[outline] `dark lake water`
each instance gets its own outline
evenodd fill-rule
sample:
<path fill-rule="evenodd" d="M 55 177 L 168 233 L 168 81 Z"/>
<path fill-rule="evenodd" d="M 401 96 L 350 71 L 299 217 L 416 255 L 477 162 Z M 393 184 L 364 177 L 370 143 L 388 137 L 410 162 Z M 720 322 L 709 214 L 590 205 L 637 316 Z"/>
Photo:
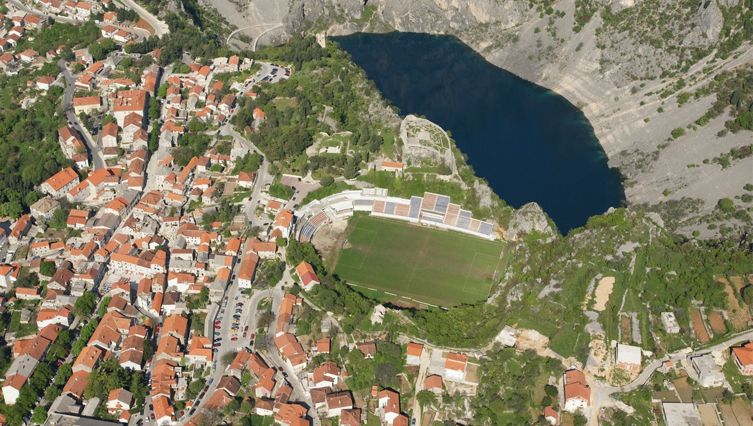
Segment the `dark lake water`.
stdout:
<path fill-rule="evenodd" d="M 454 37 L 411 33 L 391 33 L 387 34 L 360 34 L 334 38 L 365 71 L 389 101 L 397 107 L 403 115 L 412 114 L 422 115 L 451 132 L 459 147 L 468 157 L 477 174 L 486 179 L 497 194 L 515 208 L 534 200 L 549 214 L 563 233 L 584 224 L 589 217 L 624 204 L 624 193 L 618 172 L 607 165 L 607 158 L 583 113 L 564 98 L 495 66 Z"/>

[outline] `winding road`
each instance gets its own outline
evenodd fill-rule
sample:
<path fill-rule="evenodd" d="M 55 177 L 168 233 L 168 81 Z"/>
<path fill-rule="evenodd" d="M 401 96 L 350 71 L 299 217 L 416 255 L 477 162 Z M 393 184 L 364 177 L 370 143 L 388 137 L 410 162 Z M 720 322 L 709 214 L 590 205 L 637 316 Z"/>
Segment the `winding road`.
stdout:
<path fill-rule="evenodd" d="M 135 0 L 119 0 L 120 3 L 134 11 L 152 27 L 154 31 L 154 35 L 161 38 L 170 32 L 169 27 L 165 22 L 160 20 L 134 1 Z"/>
<path fill-rule="evenodd" d="M 229 45 L 233 37 L 239 33 L 245 31 L 257 28 L 261 28 L 270 27 L 265 29 L 259 34 L 255 37 L 252 43 L 252 51 L 256 50 L 258 42 L 263 36 L 272 31 L 283 27 L 283 23 L 277 23 L 273 24 L 258 24 L 245 27 L 239 28 L 235 30 L 229 34 L 226 40 L 226 45 Z"/>

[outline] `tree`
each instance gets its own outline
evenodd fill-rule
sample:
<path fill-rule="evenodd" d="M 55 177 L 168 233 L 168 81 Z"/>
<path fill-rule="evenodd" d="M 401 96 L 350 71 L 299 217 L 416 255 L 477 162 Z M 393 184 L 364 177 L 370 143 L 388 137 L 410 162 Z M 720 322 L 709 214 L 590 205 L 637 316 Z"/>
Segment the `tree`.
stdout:
<path fill-rule="evenodd" d="M 89 318 L 94 312 L 97 302 L 95 293 L 91 292 L 86 292 L 76 300 L 73 311 L 75 315 L 84 318 Z"/>
<path fill-rule="evenodd" d="M 320 182 L 319 182 L 322 187 L 325 187 L 333 184 L 334 183 L 334 179 L 333 177 L 329 175 L 326 175 L 320 179 Z"/>
<path fill-rule="evenodd" d="M 436 395 L 432 392 L 428 390 L 421 390 L 416 395 L 416 399 L 420 406 L 422 410 L 428 407 L 432 407 L 436 405 L 438 401 Z"/>
<path fill-rule="evenodd" d="M 67 226 L 67 220 L 68 212 L 62 208 L 57 208 L 54 213 L 52 217 L 49 222 L 49 226 L 54 229 L 65 229 Z"/>
<path fill-rule="evenodd" d="M 41 263 L 40 268 L 40 274 L 47 277 L 52 277 L 55 273 L 57 269 L 55 263 L 51 261 L 45 261 Z"/>
<path fill-rule="evenodd" d="M 753 306 L 753 284 L 750 284 L 743 288 L 741 294 L 742 292 L 742 297 L 744 302 L 749 306 Z"/>
<path fill-rule="evenodd" d="M 42 424 L 46 421 L 47 417 L 47 409 L 40 405 L 34 409 L 31 420 L 33 423 L 41 425 Z"/>

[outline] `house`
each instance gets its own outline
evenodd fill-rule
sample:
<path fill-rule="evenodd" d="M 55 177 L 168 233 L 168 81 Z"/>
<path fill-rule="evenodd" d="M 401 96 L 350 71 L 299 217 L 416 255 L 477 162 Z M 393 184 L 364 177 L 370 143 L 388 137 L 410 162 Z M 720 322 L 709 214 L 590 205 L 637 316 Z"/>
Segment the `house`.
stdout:
<path fill-rule="evenodd" d="M 676 334 L 680 333 L 680 328 L 677 320 L 675 316 L 674 312 L 661 312 L 661 321 L 666 332 L 670 334 Z"/>
<path fill-rule="evenodd" d="M 249 172 L 239 172 L 237 184 L 241 187 L 244 188 L 251 188 L 254 182 L 256 174 Z"/>
<path fill-rule="evenodd" d="M 333 392 L 326 395 L 326 404 L 327 410 L 326 417 L 331 418 L 340 416 L 342 411 L 352 409 L 354 405 L 353 399 L 350 391 L 343 391 L 339 392 Z"/>
<path fill-rule="evenodd" d="M 445 372 L 444 376 L 446 380 L 461 382 L 465 380 L 465 373 L 468 360 L 468 356 L 464 354 L 454 353 L 447 353 L 445 364 Z"/>
<path fill-rule="evenodd" d="M 725 381 L 725 377 L 719 365 L 715 362 L 714 357 L 710 354 L 703 354 L 705 355 L 695 356 L 690 358 L 691 365 L 698 377 L 699 384 L 703 387 L 719 387 L 724 385 Z"/>
<path fill-rule="evenodd" d="M 21 269 L 18 265 L 14 265 L 0 264 L 0 290 L 6 291 L 13 287 L 18 278 Z"/>
<path fill-rule="evenodd" d="M 436 394 L 440 394 L 443 391 L 444 387 L 443 381 L 441 376 L 434 374 L 426 376 L 424 380 L 423 386 L 424 390 L 430 391 Z"/>
<path fill-rule="evenodd" d="M 90 373 L 93 371 L 97 364 L 101 359 L 104 353 L 104 351 L 98 347 L 93 345 L 89 345 L 84 348 L 74 362 L 72 368 L 72 372 L 77 372 L 82 371 Z"/>
<path fill-rule="evenodd" d="M 397 418 L 401 416 L 400 405 L 400 396 L 398 392 L 390 389 L 384 389 L 377 394 L 378 406 L 381 411 L 381 416 L 384 422 L 389 425 L 393 425 L 397 419 Z"/>
<path fill-rule="evenodd" d="M 2 387 L 3 397 L 5 404 L 11 405 L 15 404 L 20 394 L 20 392 L 27 380 L 26 376 L 19 374 L 14 374 L 7 377 L 3 383 Z"/>
<path fill-rule="evenodd" d="M 383 171 L 393 172 L 399 175 L 403 173 L 405 166 L 402 162 L 389 161 L 381 161 L 379 169 Z"/>
<path fill-rule="evenodd" d="M 33 62 L 35 59 L 39 57 L 39 55 L 35 50 L 31 49 L 27 49 L 25 50 L 19 54 L 19 58 L 22 62 L 29 63 Z"/>
<path fill-rule="evenodd" d="M 366 359 L 373 359 L 375 356 L 377 351 L 376 342 L 361 342 L 356 344 L 357 348 Z"/>
<path fill-rule="evenodd" d="M 120 388 L 110 391 L 106 405 L 108 413 L 112 415 L 117 415 L 122 412 L 130 410 L 133 400 L 133 394 L 127 390 Z"/>
<path fill-rule="evenodd" d="M 251 288 L 254 277 L 259 260 L 259 256 L 252 252 L 251 252 L 244 255 L 241 259 L 238 275 L 238 287 L 246 289 Z"/>
<path fill-rule="evenodd" d="M 556 425 L 559 421 L 559 414 L 550 406 L 546 406 L 543 411 L 543 415 L 545 419 L 549 424 L 553 426 Z"/>
<path fill-rule="evenodd" d="M 65 395 L 69 395 L 79 401 L 82 401 L 85 390 L 88 384 L 89 378 L 90 373 L 84 371 L 80 371 L 72 374 L 67 382 L 64 387 L 62 393 Z"/>
<path fill-rule="evenodd" d="M 45 91 L 49 90 L 50 86 L 54 83 L 55 79 L 54 77 L 47 75 L 46 76 L 42 76 L 38 78 L 35 82 L 36 86 L 38 90 Z"/>
<path fill-rule="evenodd" d="M 118 128 L 117 123 L 111 122 L 106 124 L 102 127 L 101 138 L 101 143 L 103 147 L 118 147 L 117 140 L 118 132 Z"/>
<path fill-rule="evenodd" d="M 277 213 L 273 223 L 273 227 L 270 235 L 271 239 L 280 238 L 289 238 L 290 233 L 293 220 L 293 214 L 291 210 L 285 209 Z"/>
<path fill-rule="evenodd" d="M 148 102 L 148 93 L 144 90 L 136 89 L 134 90 L 121 90 L 116 93 L 116 97 L 113 101 L 112 112 L 119 126 L 125 129 L 125 117 L 134 113 L 143 117 L 146 113 Z"/>
<path fill-rule="evenodd" d="M 165 318 L 162 329 L 160 333 L 160 339 L 164 336 L 172 336 L 178 339 L 181 344 L 185 344 L 188 333 L 188 319 L 182 315 L 174 314 L 176 315 L 171 315 Z"/>
<path fill-rule="evenodd" d="M 739 369 L 742 375 L 749 376 L 753 376 L 753 342 L 749 342 L 744 345 L 740 347 L 732 348 L 733 359 L 735 363 Z"/>
<path fill-rule="evenodd" d="M 313 369 L 311 381 L 311 388 L 330 388 L 339 384 L 341 380 L 341 371 L 337 364 L 333 362 L 325 362 Z"/>
<path fill-rule="evenodd" d="M 22 300 L 40 300 L 41 298 L 40 293 L 40 289 L 37 287 L 16 287 L 15 291 L 17 299 Z"/>
<path fill-rule="evenodd" d="M 361 409 L 355 408 L 350 409 L 345 409 L 341 411 L 340 416 L 340 426 L 361 426 Z"/>
<path fill-rule="evenodd" d="M 407 365 L 416 366 L 420 365 L 420 359 L 424 348 L 423 344 L 412 342 L 408 343 L 406 351 L 407 355 L 406 361 Z"/>
<path fill-rule="evenodd" d="M 73 319 L 73 314 L 67 307 L 62 307 L 58 309 L 49 309 L 51 308 L 40 309 L 36 318 L 37 327 L 41 329 L 48 325 L 55 324 L 59 324 L 67 328 L 69 327 Z"/>
<path fill-rule="evenodd" d="M 320 283 L 320 282 L 311 264 L 304 261 L 301 261 L 296 267 L 296 273 L 299 279 L 301 287 L 306 291 L 310 291 L 314 287 Z"/>
<path fill-rule="evenodd" d="M 272 241 L 268 242 L 261 241 L 255 238 L 253 238 L 247 243 L 246 248 L 246 252 L 250 251 L 255 253 L 262 259 L 272 259 L 276 257 L 277 249 L 277 243 Z M 228 242 L 228 247 L 230 245 Z M 228 248 L 226 252 L 230 249 Z"/>
<path fill-rule="evenodd" d="M 695 403 L 672 403 L 662 402 L 662 411 L 664 424 L 668 426 L 685 426 L 694 425 L 719 424 L 715 414 L 713 423 L 705 423 Z"/>
<path fill-rule="evenodd" d="M 31 227 L 32 218 L 30 214 L 25 214 L 18 219 L 11 229 L 11 233 L 8 237 L 9 244 L 17 244 L 27 233 Z"/>
<path fill-rule="evenodd" d="M 73 97 L 73 106 L 75 114 L 78 115 L 82 113 L 90 114 L 99 111 L 101 107 L 101 98 L 98 96 L 86 96 L 82 97 Z"/>
<path fill-rule="evenodd" d="M 306 419 L 307 409 L 303 406 L 298 404 L 288 403 L 282 403 L 277 406 L 277 411 L 274 416 L 275 422 L 283 426 L 301 426 L 308 425 L 311 423 Z"/>
<path fill-rule="evenodd" d="M 164 394 L 152 399 L 153 403 L 154 419 L 158 426 L 171 425 L 174 420 L 174 410 L 168 398 Z"/>
<path fill-rule="evenodd" d="M 636 373 L 640 372 L 642 359 L 641 348 L 636 346 L 622 344 L 618 344 L 616 354 L 616 366 L 631 373 Z"/>
<path fill-rule="evenodd" d="M 189 364 L 195 366 L 201 366 L 202 368 L 212 362 L 212 343 L 209 338 L 202 336 L 193 336 L 190 341 L 185 357 Z"/>
<path fill-rule="evenodd" d="M 46 221 L 51 220 L 53 216 L 55 211 L 60 207 L 60 202 L 48 196 L 39 199 L 35 203 L 30 206 L 30 212 L 32 216 L 38 221 Z"/>
<path fill-rule="evenodd" d="M 564 410 L 572 413 L 581 412 L 584 414 L 590 403 L 590 386 L 587 384 L 585 376 L 582 371 L 575 369 L 570 369 L 565 372 L 564 377 L 564 395 L 565 403 Z"/>
<path fill-rule="evenodd" d="M 78 174 L 70 167 L 61 170 L 48 179 L 40 185 L 40 190 L 45 193 L 55 198 L 61 198 L 72 188 L 79 184 L 80 180 Z"/>

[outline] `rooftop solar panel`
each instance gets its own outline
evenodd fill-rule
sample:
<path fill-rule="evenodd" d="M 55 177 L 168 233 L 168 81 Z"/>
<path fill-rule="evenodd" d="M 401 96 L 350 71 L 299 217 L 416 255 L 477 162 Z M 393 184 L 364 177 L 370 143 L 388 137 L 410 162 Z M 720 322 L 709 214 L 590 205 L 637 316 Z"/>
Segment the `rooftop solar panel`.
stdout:
<path fill-rule="evenodd" d="M 438 195 L 436 204 L 434 210 L 441 213 L 445 213 L 447 210 L 448 206 L 450 202 L 450 198 L 446 196 L 439 196 Z"/>
<path fill-rule="evenodd" d="M 409 216 L 412 218 L 418 218 L 422 199 L 421 197 L 413 196 L 410 200 L 410 211 Z"/>
<path fill-rule="evenodd" d="M 394 202 L 387 202 L 385 208 L 385 213 L 388 214 L 394 214 L 396 205 Z"/>
<path fill-rule="evenodd" d="M 396 206 L 395 213 L 396 215 L 406 217 L 409 215 L 410 209 L 410 205 L 408 204 L 397 204 Z"/>
<path fill-rule="evenodd" d="M 491 235 L 492 233 L 493 228 L 491 223 L 485 222 L 481 222 L 481 224 L 479 228 L 479 233 L 486 235 Z"/>
<path fill-rule="evenodd" d="M 436 194 L 429 193 L 425 193 L 423 200 L 422 207 L 423 211 L 424 210 L 434 211 L 437 199 L 437 198 Z"/>

